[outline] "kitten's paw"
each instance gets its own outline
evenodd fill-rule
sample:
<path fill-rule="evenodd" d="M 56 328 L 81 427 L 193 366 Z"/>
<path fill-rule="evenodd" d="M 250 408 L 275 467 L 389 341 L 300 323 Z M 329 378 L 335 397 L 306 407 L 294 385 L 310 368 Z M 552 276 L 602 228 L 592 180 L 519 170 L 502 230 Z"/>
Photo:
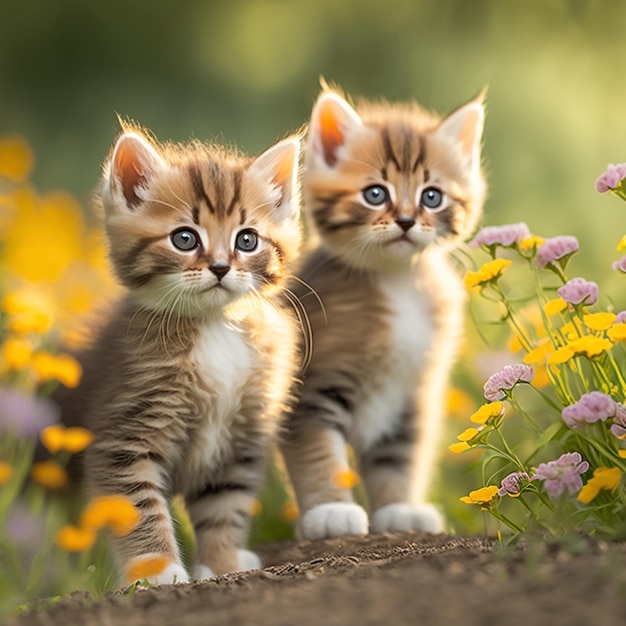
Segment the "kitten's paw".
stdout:
<path fill-rule="evenodd" d="M 215 574 L 208 566 L 200 564 L 196 564 L 193 569 L 193 580 L 207 580 L 215 577 Z"/>
<path fill-rule="evenodd" d="M 349 535 L 366 535 L 368 531 L 368 518 L 364 509 L 358 505 L 351 503 L 338 502 L 319 505 L 306 512 L 302 517 L 300 523 L 300 532 L 304 539 L 315 539 L 337 537 Z"/>
<path fill-rule="evenodd" d="M 257 570 L 262 568 L 262 564 L 261 560 L 257 554 L 251 551 L 243 549 L 237 550 L 238 562 L 238 571 L 242 571 Z"/>
<path fill-rule="evenodd" d="M 376 533 L 388 531 L 395 532 L 417 530 L 435 534 L 444 532 L 445 526 L 443 516 L 433 505 L 425 503 L 420 504 L 394 503 L 384 506 L 373 513 L 371 521 L 371 530 Z"/>
<path fill-rule="evenodd" d="M 153 574 L 147 574 L 150 570 L 150 563 L 155 557 L 155 555 L 144 555 L 131 560 L 128 564 L 126 571 L 126 579 L 128 583 L 133 583 L 139 580 L 146 580 L 152 585 L 188 583 L 190 579 L 186 569 L 181 565 L 177 563 L 170 563 L 163 569 L 157 573 Z"/>

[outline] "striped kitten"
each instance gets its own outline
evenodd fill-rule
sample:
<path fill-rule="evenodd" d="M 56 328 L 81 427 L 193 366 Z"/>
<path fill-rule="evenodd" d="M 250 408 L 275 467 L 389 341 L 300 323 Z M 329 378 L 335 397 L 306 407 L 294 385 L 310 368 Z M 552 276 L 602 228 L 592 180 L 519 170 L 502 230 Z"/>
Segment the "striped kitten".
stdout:
<path fill-rule="evenodd" d="M 142 512 L 139 525 L 128 537 L 111 539 L 122 572 L 149 555 L 166 555 L 169 567 L 151 579 L 154 584 L 189 581 L 176 541 L 168 503 L 174 493 L 183 493 L 196 535 L 195 578 L 260 566 L 255 554 L 243 549 L 270 438 L 276 433 L 295 368 L 295 340 L 290 316 L 276 307 L 279 287 L 298 251 L 300 240 L 297 175 L 300 138 L 284 139 L 253 160 L 212 145 L 157 145 L 143 131 L 129 128 L 118 139 L 106 164 L 100 191 L 114 272 L 128 290 L 81 359 L 85 374 L 79 388 L 62 399 L 65 423 L 80 423 L 95 433 L 95 440 L 85 453 L 85 476 L 91 495 L 124 494 Z"/>
<path fill-rule="evenodd" d="M 298 277 L 318 295 L 297 284 L 292 285 L 308 312 L 312 331 L 312 350 L 297 404 L 289 419 L 282 447 L 301 513 L 299 531 L 306 538 L 328 537 L 381 531 L 422 530 L 435 533 L 445 529 L 441 514 L 425 500 L 430 483 L 445 402 L 447 381 L 463 325 L 464 289 L 448 258 L 449 251 L 471 233 L 480 217 L 486 187 L 480 168 L 480 147 L 484 113 L 481 96 L 440 120 L 413 104 L 360 103 L 355 111 L 338 93 L 325 89 L 314 106 L 307 142 L 303 187 L 304 204 L 319 240 L 301 266 Z M 372 521 L 338 480 L 347 469 L 346 441 L 353 448 L 368 497 Z"/>

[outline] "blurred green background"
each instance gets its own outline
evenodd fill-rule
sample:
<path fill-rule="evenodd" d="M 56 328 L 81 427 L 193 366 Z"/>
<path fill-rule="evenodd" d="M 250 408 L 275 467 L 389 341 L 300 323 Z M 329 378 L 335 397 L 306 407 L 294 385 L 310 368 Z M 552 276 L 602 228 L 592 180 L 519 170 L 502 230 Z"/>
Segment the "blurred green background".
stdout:
<path fill-rule="evenodd" d="M 443 114 L 472 97 L 486 84 L 489 88 L 484 151 L 490 186 L 484 222 L 490 224 L 526 221 L 534 233 L 546 236 L 569 234 L 579 237 L 582 251 L 573 258 L 568 273 L 597 281 L 618 310 L 626 307 L 624 278 L 611 270 L 610 263 L 620 257 L 615 248 L 626 227 L 623 204 L 616 198 L 599 196 L 593 184 L 608 162 L 626 162 L 626 87 L 623 64 L 626 54 L 626 2 L 622 0 L 253 0 L 21 0 L 0 0 L 0 136 L 21 133 L 32 144 L 38 162 L 32 182 L 43 192 L 59 188 L 72 192 L 86 208 L 103 160 L 119 129 L 115 113 L 138 120 L 163 140 L 204 139 L 233 142 L 252 154 L 305 123 L 319 89 L 320 75 L 342 86 L 349 94 L 396 100 L 413 99 Z M 463 382 L 476 369 L 467 355 L 457 377 Z M 448 495 L 456 503 L 464 488 L 455 486 Z"/>

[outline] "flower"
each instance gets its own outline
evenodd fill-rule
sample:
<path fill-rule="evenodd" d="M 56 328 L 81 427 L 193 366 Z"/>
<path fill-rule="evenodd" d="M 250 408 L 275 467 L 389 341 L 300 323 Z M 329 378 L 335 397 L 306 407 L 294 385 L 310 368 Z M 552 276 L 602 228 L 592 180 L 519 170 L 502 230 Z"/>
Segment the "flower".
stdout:
<path fill-rule="evenodd" d="M 34 161 L 33 153 L 31 148 L 27 141 L 20 135 L 14 135 L 0 140 L 0 177 L 5 178 L 16 183 L 20 183 L 26 180 L 32 169 Z"/>
<path fill-rule="evenodd" d="M 613 435 L 620 439 L 626 439 L 626 407 L 622 404 L 616 403 L 616 410 L 613 416 L 613 424 L 610 429 Z"/>
<path fill-rule="evenodd" d="M 503 401 L 495 401 L 490 403 L 482 405 L 475 413 L 470 416 L 470 421 L 479 424 L 485 424 L 492 418 L 502 416 L 505 409 Z"/>
<path fill-rule="evenodd" d="M 52 461 L 35 462 L 31 469 L 31 477 L 33 481 L 47 488 L 55 490 L 65 487 L 68 482 L 68 475 L 64 468 Z"/>
<path fill-rule="evenodd" d="M 45 535 L 45 521 L 40 515 L 36 515 L 32 513 L 19 502 L 14 502 L 6 518 L 6 535 L 12 543 L 31 550 L 36 547 L 38 543 Z"/>
<path fill-rule="evenodd" d="M 128 567 L 126 573 L 126 578 L 127 582 L 132 583 L 138 580 L 142 580 L 159 574 L 167 567 L 170 562 L 170 558 L 164 554 L 151 554 L 134 559 Z"/>
<path fill-rule="evenodd" d="M 57 424 L 43 429 L 40 436 L 43 444 L 49 452 L 53 454 L 61 450 L 65 450 L 71 453 L 76 453 L 82 451 L 92 442 L 94 437 L 92 433 L 85 429 L 80 427 L 74 427 L 66 428 Z"/>
<path fill-rule="evenodd" d="M 544 311 L 546 315 L 551 316 L 556 314 L 562 311 L 567 307 L 567 303 L 560 297 L 553 299 L 548 301 L 544 306 Z"/>
<path fill-rule="evenodd" d="M 577 499 L 584 504 L 589 504 L 599 493 L 601 489 L 615 491 L 620 484 L 623 473 L 619 468 L 598 467 L 594 472 L 593 476 L 579 492 Z"/>
<path fill-rule="evenodd" d="M 605 331 L 615 322 L 616 316 L 614 313 L 604 312 L 600 312 L 596 313 L 583 315 L 583 323 L 592 330 L 599 331 Z"/>
<path fill-rule="evenodd" d="M 508 495 L 512 497 L 518 497 L 521 491 L 522 487 L 524 481 L 530 481 L 529 475 L 525 472 L 514 472 L 507 475 L 501 482 L 501 486 L 498 492 L 498 496 L 502 496 Z"/>
<path fill-rule="evenodd" d="M 626 235 L 623 235 L 618 243 L 617 248 L 616 248 L 618 252 L 622 252 L 626 250 Z"/>
<path fill-rule="evenodd" d="M 52 380 L 57 380 L 67 387 L 74 388 L 78 385 L 82 374 L 82 370 L 78 361 L 69 355 L 63 354 L 53 355 L 47 352 L 39 352 L 33 355 L 32 362 L 32 366 L 40 382 Z"/>
<path fill-rule="evenodd" d="M 13 474 L 13 470 L 12 466 L 5 462 L 0 461 L 0 486 L 1 486 L 8 482 Z"/>
<path fill-rule="evenodd" d="M 572 495 L 580 490 L 582 486 L 582 480 L 580 475 L 584 473 L 589 469 L 589 465 L 587 461 L 583 461 L 582 457 L 579 452 L 564 453 L 559 459 L 540 464 L 536 469 L 531 479 L 543 481 L 544 488 L 546 492 L 551 498 L 555 498 L 559 496 L 565 491 Z"/>
<path fill-rule="evenodd" d="M 564 422 L 571 428 L 575 428 L 584 422 L 589 423 L 593 423 L 599 421 L 604 421 L 616 414 L 618 403 L 609 395 L 596 391 L 582 395 L 577 402 L 564 408 L 561 413 Z"/>
<path fill-rule="evenodd" d="M 84 528 L 90 528 L 96 530 L 108 525 L 115 534 L 119 536 L 123 536 L 129 533 L 136 527 L 140 520 L 141 516 L 139 511 L 125 496 L 113 495 L 109 496 L 100 496 L 91 501 L 82 514 L 80 520 L 80 526 Z"/>
<path fill-rule="evenodd" d="M 543 245 L 545 241 L 542 237 L 535 235 L 531 235 L 519 241 L 519 246 L 520 250 L 525 251 L 532 251 L 536 247 Z"/>
<path fill-rule="evenodd" d="M 548 265 L 558 261 L 562 268 L 564 268 L 570 256 L 576 252 L 579 248 L 579 244 L 577 238 L 572 236 L 559 236 L 545 239 L 543 244 L 537 248 L 537 264 L 540 268 L 544 268 Z"/>
<path fill-rule="evenodd" d="M 21 334 L 35 333 L 42 334 L 51 328 L 54 321 L 54 314 L 55 304 L 49 294 L 31 285 L 26 285 L 8 293 L 2 299 L 2 308 L 9 317 L 7 326 L 11 331 Z"/>
<path fill-rule="evenodd" d="M 42 429 L 56 422 L 59 416 L 59 410 L 50 400 L 26 394 L 18 390 L 6 387 L 0 389 L 0 433 L 10 431 L 15 433 L 25 438 L 36 438 Z"/>
<path fill-rule="evenodd" d="M 604 193 L 619 186 L 621 180 L 626 177 L 626 163 L 616 165 L 612 164 L 608 164 L 607 169 L 602 175 L 600 175 L 596 181 L 596 190 L 600 193 Z"/>
<path fill-rule="evenodd" d="M 337 488 L 346 490 L 351 489 L 358 483 L 358 474 L 353 470 L 349 468 L 338 471 L 333 478 L 333 483 Z"/>
<path fill-rule="evenodd" d="M 474 399 L 464 390 L 457 388 L 452 388 L 448 393 L 446 411 L 448 413 L 453 413 L 459 415 L 465 415 L 474 409 Z"/>
<path fill-rule="evenodd" d="M 299 510 L 296 502 L 292 500 L 288 500 L 281 506 L 280 513 L 280 517 L 284 520 L 290 523 L 294 522 L 298 519 L 299 515 Z"/>
<path fill-rule="evenodd" d="M 90 548 L 94 543 L 97 536 L 95 531 L 87 528 L 77 527 L 70 525 L 65 525 L 56 533 L 55 538 L 56 543 L 64 550 L 71 552 L 82 552 Z"/>
<path fill-rule="evenodd" d="M 33 346 L 29 340 L 21 337 L 8 337 L 2 345 L 1 356 L 2 365 L 6 368 L 12 370 L 22 370 L 30 364 L 33 352 Z"/>
<path fill-rule="evenodd" d="M 506 365 L 501 371 L 491 376 L 484 385 L 484 397 L 489 401 L 502 400 L 508 395 L 504 392 L 510 390 L 520 382 L 530 383 L 535 372 L 531 366 L 523 364 Z"/>
<path fill-rule="evenodd" d="M 626 323 L 626 310 L 624 311 L 620 311 L 616 316 L 615 323 L 617 324 L 622 323 Z"/>
<path fill-rule="evenodd" d="M 584 278 L 577 277 L 571 279 L 556 291 L 566 302 L 576 305 L 583 303 L 587 305 L 591 305 L 597 302 L 599 293 L 598 285 L 594 282 L 585 280 Z"/>
<path fill-rule="evenodd" d="M 483 227 L 469 243 L 470 247 L 478 248 L 482 246 L 489 247 L 499 245 L 505 247 L 510 247 L 531 235 L 527 225 L 523 223 L 491 226 Z"/>
<path fill-rule="evenodd" d="M 622 256 L 621 260 L 615 261 L 612 265 L 612 269 L 623 273 L 626 273 L 626 256 Z"/>
<path fill-rule="evenodd" d="M 512 261 L 507 259 L 495 259 L 486 263 L 475 272 L 467 272 L 465 279 L 465 284 L 467 288 L 478 287 L 486 286 L 486 284 L 499 278 L 503 273 L 512 263 Z"/>
<path fill-rule="evenodd" d="M 484 507 L 490 503 L 497 494 L 498 496 L 499 489 L 496 485 L 492 485 L 483 487 L 477 490 L 471 491 L 468 496 L 461 497 L 460 500 L 467 504 L 475 504 Z"/>
<path fill-rule="evenodd" d="M 607 336 L 612 342 L 622 341 L 626 340 L 626 323 L 622 322 L 615 322 L 607 331 Z"/>
<path fill-rule="evenodd" d="M 468 442 L 479 434 L 481 430 L 471 427 L 465 430 L 464 432 L 457 436 L 457 439 L 462 442 Z"/>
<path fill-rule="evenodd" d="M 467 442 L 464 441 L 451 444 L 448 448 L 452 453 L 456 454 L 460 454 L 465 451 L 471 448 L 471 447 Z"/>
<path fill-rule="evenodd" d="M 538 346 L 526 354 L 523 359 L 523 363 L 530 365 L 539 364 L 543 364 L 550 353 L 554 352 L 554 347 L 552 343 L 548 338 L 544 338 L 539 344 Z"/>

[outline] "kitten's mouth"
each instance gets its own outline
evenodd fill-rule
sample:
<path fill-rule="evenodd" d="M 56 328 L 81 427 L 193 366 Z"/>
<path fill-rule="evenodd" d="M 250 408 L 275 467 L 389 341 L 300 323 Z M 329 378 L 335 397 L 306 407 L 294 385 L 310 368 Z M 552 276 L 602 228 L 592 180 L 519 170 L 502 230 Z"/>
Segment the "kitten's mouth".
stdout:
<path fill-rule="evenodd" d="M 391 245 L 399 243 L 406 243 L 412 246 L 415 246 L 415 243 L 408 237 L 406 233 L 404 233 L 398 237 L 393 239 L 389 241 L 386 245 Z"/>

